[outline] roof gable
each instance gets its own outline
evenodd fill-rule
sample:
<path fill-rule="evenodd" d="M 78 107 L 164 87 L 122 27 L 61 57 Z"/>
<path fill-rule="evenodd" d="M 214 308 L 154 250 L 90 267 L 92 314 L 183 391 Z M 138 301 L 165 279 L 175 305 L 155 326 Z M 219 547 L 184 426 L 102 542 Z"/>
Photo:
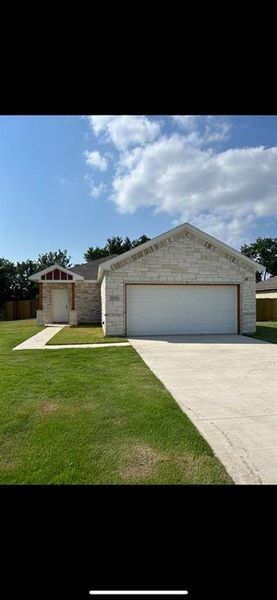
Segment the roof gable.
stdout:
<path fill-rule="evenodd" d="M 49 267 L 40 271 L 29 277 L 29 280 L 34 281 L 41 281 L 43 276 L 45 276 L 52 271 L 58 270 L 72 277 L 72 281 L 81 280 L 85 278 L 75 273 L 71 270 L 65 268 L 60 265 L 55 263 Z M 48 281 L 44 278 L 43 279 L 44 281 Z"/>
<path fill-rule="evenodd" d="M 185 223 L 170 230 L 135 248 L 108 261 L 99 267 L 98 276 L 98 281 L 102 280 L 106 271 L 118 269 L 122 265 L 153 252 L 163 245 L 165 245 L 169 239 L 176 239 L 181 234 L 188 233 L 186 234 L 197 238 L 203 242 L 205 246 L 216 251 L 227 259 L 244 265 L 261 272 L 265 270 L 263 266 L 242 254 L 228 245 L 220 241 L 199 229 L 188 223 Z"/>

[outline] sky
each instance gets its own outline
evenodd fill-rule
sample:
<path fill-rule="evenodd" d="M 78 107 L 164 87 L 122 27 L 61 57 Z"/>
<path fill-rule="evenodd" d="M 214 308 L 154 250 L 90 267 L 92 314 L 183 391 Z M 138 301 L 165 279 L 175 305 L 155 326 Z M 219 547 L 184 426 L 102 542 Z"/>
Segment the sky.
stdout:
<path fill-rule="evenodd" d="M 144 234 L 152 238 L 184 222 L 188 222 L 237 249 L 244 243 L 250 243 L 258 237 L 277 237 L 277 116 L 217 116 L 165 115 L 81 116 L 0 116 L 0 255 L 12 261 L 35 260 L 40 253 L 67 249 L 74 263 L 84 262 L 83 253 L 91 246 L 104 246 L 108 237 L 115 236 L 137 238 Z"/>

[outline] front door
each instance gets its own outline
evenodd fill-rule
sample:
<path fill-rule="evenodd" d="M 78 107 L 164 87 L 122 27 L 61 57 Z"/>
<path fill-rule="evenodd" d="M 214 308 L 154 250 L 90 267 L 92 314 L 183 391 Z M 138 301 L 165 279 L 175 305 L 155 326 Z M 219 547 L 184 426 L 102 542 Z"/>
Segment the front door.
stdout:
<path fill-rule="evenodd" d="M 53 314 L 53 321 L 57 323 L 67 323 L 69 319 L 69 312 L 68 293 L 68 289 L 59 289 L 55 290 L 52 290 Z"/>

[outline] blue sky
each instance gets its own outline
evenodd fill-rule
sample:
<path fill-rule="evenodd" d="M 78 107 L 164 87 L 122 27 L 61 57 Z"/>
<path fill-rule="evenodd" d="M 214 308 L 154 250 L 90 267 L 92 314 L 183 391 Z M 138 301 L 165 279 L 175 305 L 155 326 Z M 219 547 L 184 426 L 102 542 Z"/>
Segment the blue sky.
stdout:
<path fill-rule="evenodd" d="M 74 262 L 83 262 L 83 254 L 89 246 L 104 245 L 108 237 L 116 235 L 134 238 L 144 234 L 153 237 L 183 222 L 187 221 L 239 249 L 242 243 L 253 241 L 258 236 L 276 237 L 277 223 L 277 116 L 160 116 L 0 116 L 0 255 L 13 261 L 37 258 L 39 253 L 67 248 Z"/>

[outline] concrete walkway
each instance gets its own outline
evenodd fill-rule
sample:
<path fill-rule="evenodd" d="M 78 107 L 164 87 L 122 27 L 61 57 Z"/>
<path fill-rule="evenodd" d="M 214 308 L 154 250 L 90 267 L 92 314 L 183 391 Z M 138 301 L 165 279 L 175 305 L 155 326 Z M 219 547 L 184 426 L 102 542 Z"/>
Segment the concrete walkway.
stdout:
<path fill-rule="evenodd" d="M 33 336 L 12 349 L 15 350 L 27 350 L 46 349 L 51 350 L 77 348 L 77 349 L 90 348 L 96 348 L 120 346 L 130 346 L 129 342 L 106 343 L 90 344 L 74 344 L 52 345 L 46 345 L 49 340 L 64 327 L 63 325 L 59 326 L 53 326 L 47 327 L 43 330 Z"/>
<path fill-rule="evenodd" d="M 26 340 L 14 348 L 12 350 L 20 350 L 31 349 L 31 350 L 44 348 L 46 343 L 63 328 L 63 325 L 57 326 L 47 327 L 41 331 L 30 338 Z"/>
<path fill-rule="evenodd" d="M 153 372 L 160 379 L 212 448 L 237 484 L 277 484 L 277 345 L 263 342 L 242 336 L 231 335 L 205 336 L 187 336 L 154 337 L 130 339 L 130 342 Z"/>

